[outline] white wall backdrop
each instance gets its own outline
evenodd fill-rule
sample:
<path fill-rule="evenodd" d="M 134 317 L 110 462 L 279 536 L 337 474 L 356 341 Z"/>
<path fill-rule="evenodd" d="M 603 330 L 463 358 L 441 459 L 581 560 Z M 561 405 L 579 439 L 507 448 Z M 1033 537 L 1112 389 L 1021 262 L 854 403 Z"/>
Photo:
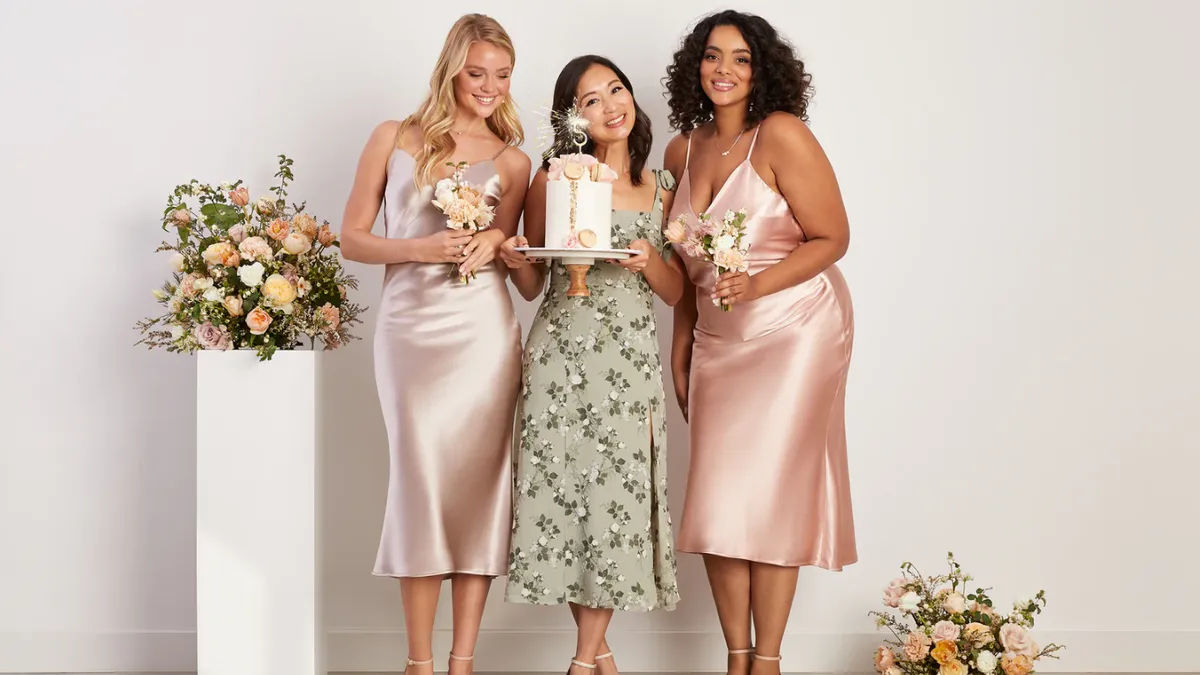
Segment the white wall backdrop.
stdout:
<path fill-rule="evenodd" d="M 851 216 L 853 243 L 843 266 L 854 294 L 859 328 L 848 403 L 854 493 L 861 562 L 840 574 L 805 569 L 784 650 L 785 671 L 867 671 L 877 635 L 868 614 L 903 559 L 936 569 L 949 549 L 1005 602 L 1045 587 L 1051 603 L 1038 628 L 1043 641 L 1067 642 L 1063 660 L 1046 671 L 1176 671 L 1197 669 L 1200 515 L 1194 496 L 1200 453 L 1196 299 L 1200 221 L 1194 199 L 1200 143 L 1194 69 L 1200 49 L 1188 42 L 1200 12 L 1193 2 L 955 2 L 746 0 L 736 7 L 763 14 L 798 44 L 816 76 L 812 126 L 836 164 Z M 135 348 L 132 323 L 155 309 L 149 293 L 166 275 L 156 218 L 171 188 L 194 177 L 268 185 L 279 152 L 296 159 L 293 195 L 336 224 L 350 187 L 359 150 L 376 122 L 405 115 L 419 102 L 446 30 L 463 11 L 487 11 L 508 27 L 519 50 L 513 90 L 532 136 L 561 64 L 583 52 L 603 52 L 627 69 L 656 127 L 655 165 L 669 136 L 659 81 L 680 34 L 713 5 L 684 1 L 580 3 L 547 12 L 541 2 L 98 2 L 0 2 L 0 173 L 6 242 L 1 265 L 0 672 L 194 669 L 194 360 Z M 386 488 L 386 445 L 372 379 L 370 313 L 360 342 L 328 359 L 329 453 L 326 459 L 326 592 L 333 669 L 400 670 L 405 647 L 396 582 L 370 576 Z M 699 558 L 681 557 L 684 604 L 672 614 L 617 616 L 611 634 L 623 671 L 721 670 L 725 656 Z M 567 610 L 504 606 L 495 586 L 478 652 L 477 670 L 563 670 L 574 644 Z M 670 428 L 672 509 L 681 507 L 688 460 L 685 426 L 673 408 Z M 364 304 L 375 305 L 382 270 L 354 265 Z M 260 395 L 244 391 L 230 414 Z M 518 305 L 526 324 L 535 306 Z M 437 625 L 449 629 L 448 604 Z"/>

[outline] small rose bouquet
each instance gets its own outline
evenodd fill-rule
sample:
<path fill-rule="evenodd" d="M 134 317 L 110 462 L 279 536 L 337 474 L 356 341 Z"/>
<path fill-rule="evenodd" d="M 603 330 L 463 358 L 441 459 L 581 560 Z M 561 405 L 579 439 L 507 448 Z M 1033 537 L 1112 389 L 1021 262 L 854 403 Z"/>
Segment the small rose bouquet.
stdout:
<path fill-rule="evenodd" d="M 292 178 L 292 160 L 280 154 L 279 185 L 270 191 L 275 194 L 254 200 L 241 181 L 214 186 L 193 181 L 178 186 L 168 198 L 161 227 L 178 235 L 175 242 L 163 242 L 156 251 L 171 251 L 172 278 L 153 292 L 156 300 L 167 309 L 164 314 L 137 322 L 136 327 L 145 336 L 137 343 L 188 354 L 201 349 L 216 350 L 255 349 L 260 360 L 269 360 L 276 350 L 298 348 L 301 336 L 308 337 L 313 348 L 319 339 L 326 349 L 336 349 L 355 337 L 349 331 L 363 309 L 347 300 L 347 289 L 358 289 L 357 280 L 344 272 L 339 260 L 337 236 L 326 221 L 319 225 L 314 217 L 304 212 L 305 204 L 286 206 L 286 186 Z"/>
<path fill-rule="evenodd" d="M 665 232 L 666 238 L 672 243 L 681 245 L 688 256 L 712 264 L 714 268 L 714 276 L 718 277 L 728 271 L 745 272 L 749 269 L 748 253 L 749 245 L 744 241 L 746 230 L 744 223 L 747 216 L 745 209 L 736 211 L 727 210 L 720 221 L 715 221 L 709 213 L 700 213 L 696 224 L 689 224 L 684 214 L 680 216 L 669 224 Z M 723 311 L 731 311 L 733 307 L 716 298 L 712 304 L 722 306 Z"/>
<path fill-rule="evenodd" d="M 468 165 L 465 161 L 457 164 L 447 162 L 454 170 L 450 177 L 440 180 L 435 188 L 435 198 L 432 203 L 439 211 L 445 215 L 448 228 L 476 233 L 491 226 L 495 215 L 494 206 L 488 203 L 486 196 L 479 188 L 465 180 L 464 173 Z M 456 264 L 450 273 L 451 278 L 457 275 L 461 283 L 469 283 L 469 277 L 475 277 L 473 271 L 469 276 L 458 273 Z"/>
<path fill-rule="evenodd" d="M 964 574 L 950 552 L 948 574 L 923 578 L 911 563 L 902 563 L 902 576 L 894 579 L 884 591 L 883 604 L 899 613 L 872 612 L 879 628 L 888 628 L 895 637 L 876 650 L 873 658 L 876 671 L 884 675 L 1029 675 L 1040 658 L 1059 658 L 1054 654 L 1065 647 L 1053 643 L 1040 648 L 1030 633 L 1035 617 L 1045 605 L 1044 590 L 1032 598 L 1015 601 L 1012 613 L 1006 616 L 996 611 L 986 589 L 967 590 L 972 577 Z"/>

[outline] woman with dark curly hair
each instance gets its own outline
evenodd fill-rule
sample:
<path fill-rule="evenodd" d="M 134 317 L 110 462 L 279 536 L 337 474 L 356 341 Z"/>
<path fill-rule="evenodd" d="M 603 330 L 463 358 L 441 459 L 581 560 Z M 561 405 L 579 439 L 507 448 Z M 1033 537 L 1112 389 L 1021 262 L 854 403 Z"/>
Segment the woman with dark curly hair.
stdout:
<path fill-rule="evenodd" d="M 665 164 L 680 179 L 671 218 L 709 213 L 717 220 L 728 210 L 746 209 L 747 272 L 729 272 L 715 279 L 711 264 L 683 255 L 690 280 L 676 310 L 672 363 L 676 396 L 690 423 L 691 463 L 676 550 L 702 554 L 730 655 L 729 673 L 778 673 L 779 650 L 793 600 L 799 567 L 809 564 L 836 571 L 857 560 L 846 453 L 844 400 L 853 339 L 853 309 L 847 285 L 836 265 L 849 246 L 847 217 L 834 171 L 806 123 L 811 77 L 791 46 L 762 17 L 726 10 L 703 19 L 683 40 L 665 79 L 672 127 L 682 132 L 667 146 Z"/>

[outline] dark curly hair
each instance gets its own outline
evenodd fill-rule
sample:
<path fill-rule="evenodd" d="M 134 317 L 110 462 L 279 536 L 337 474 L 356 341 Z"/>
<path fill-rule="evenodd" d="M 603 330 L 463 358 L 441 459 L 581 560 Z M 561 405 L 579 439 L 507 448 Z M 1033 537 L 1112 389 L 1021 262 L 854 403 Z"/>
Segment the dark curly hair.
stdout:
<path fill-rule="evenodd" d="M 630 180 L 635 187 L 643 184 L 642 174 L 650 153 L 653 142 L 651 119 L 637 103 L 633 88 L 626 74 L 608 58 L 590 54 L 574 58 L 564 66 L 556 81 L 552 103 L 552 120 L 576 104 L 575 93 L 580 80 L 591 66 L 600 65 L 611 69 L 634 100 L 635 116 L 634 126 L 627 139 L 630 156 Z M 550 159 L 558 149 L 576 146 L 567 131 L 555 124 L 555 136 L 552 148 L 544 153 L 542 167 L 548 168 Z M 594 142 L 589 138 L 581 151 L 588 154 L 594 153 Z"/>
<path fill-rule="evenodd" d="M 807 107 L 813 93 L 810 74 L 790 43 L 766 20 L 756 15 L 730 10 L 726 10 L 704 17 L 682 41 L 663 80 L 670 112 L 669 127 L 685 134 L 713 118 L 713 104 L 701 87 L 700 68 L 711 32 L 718 26 L 733 26 L 739 30 L 751 50 L 752 87 L 746 121 L 747 129 L 757 124 L 773 112 L 784 111 L 808 122 Z"/>

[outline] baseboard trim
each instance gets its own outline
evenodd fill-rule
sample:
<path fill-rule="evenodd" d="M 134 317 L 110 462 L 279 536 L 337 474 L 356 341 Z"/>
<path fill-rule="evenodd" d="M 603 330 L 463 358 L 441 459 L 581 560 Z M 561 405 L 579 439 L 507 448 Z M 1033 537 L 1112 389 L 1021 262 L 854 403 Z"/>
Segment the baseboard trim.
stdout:
<path fill-rule="evenodd" d="M 0 673 L 190 673 L 196 670 L 195 634 L 191 631 L 150 631 L 110 633 L 0 633 Z M 1200 644 L 1200 631 L 1142 632 L 1037 631 L 1040 644 L 1055 642 L 1068 645 L 1060 660 L 1043 663 L 1038 672 L 1077 673 L 1195 673 L 1194 645 Z M 702 673 L 724 671 L 725 649 L 720 634 L 703 632 L 623 631 L 612 634 L 610 641 L 622 671 L 633 673 Z M 475 662 L 477 672 L 562 673 L 575 645 L 572 631 L 483 630 L 480 636 Z M 871 673 L 871 653 L 884 636 L 880 633 L 861 634 L 792 634 L 785 637 L 782 651 L 784 673 Z M 328 655 L 330 672 L 384 673 L 401 671 L 406 650 L 403 631 L 342 629 L 329 633 Z M 449 631 L 435 632 L 435 651 L 443 662 L 451 644 Z"/>

